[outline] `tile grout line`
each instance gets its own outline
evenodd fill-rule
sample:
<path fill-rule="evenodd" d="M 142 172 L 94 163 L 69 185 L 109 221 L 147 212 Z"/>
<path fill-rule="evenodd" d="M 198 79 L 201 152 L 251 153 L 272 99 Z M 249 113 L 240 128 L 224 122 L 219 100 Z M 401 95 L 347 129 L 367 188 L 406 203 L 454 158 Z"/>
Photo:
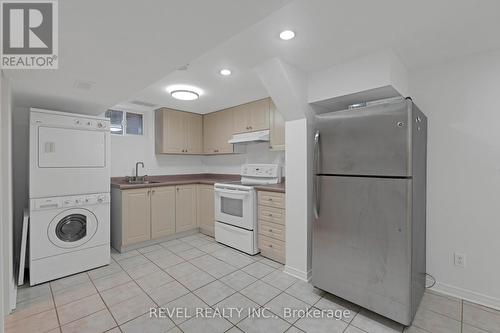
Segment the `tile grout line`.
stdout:
<path fill-rule="evenodd" d="M 70 302 L 61 305 L 61 307 L 64 306 L 68 305 L 72 303 L 80 301 L 86 298 L 93 297 L 91 296 L 99 295 L 105 306 L 107 309 L 107 306 L 99 292 L 95 286 L 90 276 L 88 276 L 90 280 L 97 292 L 96 294 L 88 295 Z M 60 325 L 59 327 L 62 328 L 62 326 L 64 326 L 90 316 L 103 310 L 103 309 L 98 310 L 90 313 L 82 317 L 75 319 L 63 324 L 60 322 L 58 313 L 57 312 L 57 307 L 58 309 L 57 305 L 55 308 L 58 316 L 58 320 Z M 112 317 L 116 324 L 116 321 L 111 313 L 112 312 L 108 310 Z M 67 287 L 67 288 L 60 289 L 63 290 L 71 288 L 72 287 Z M 88 274 L 88 271 L 83 272 Z M 118 326 L 114 326 L 112 329 Z"/>
<path fill-rule="evenodd" d="M 61 323 L 59 317 L 58 311 L 57 310 L 57 306 L 55 301 L 54 294 L 52 288 L 52 286 L 49 281 L 49 287 L 53 303 L 54 309 L 56 315 L 57 321 L 59 325 L 58 327 L 60 332 L 62 332 Z"/>
<path fill-rule="evenodd" d="M 109 313 L 113 319 L 116 325 L 112 329 L 119 326 L 117 321 L 113 314 L 104 300 L 100 292 L 95 285 L 94 281 L 92 279 L 88 273 L 87 273 L 92 284 L 97 291 L 97 293 Z M 98 312 L 102 310 L 100 310 L 95 312 L 93 313 L 96 313 Z M 83 318 L 85 318 L 84 316 Z M 121 329 L 120 330 L 121 332 Z"/>
<path fill-rule="evenodd" d="M 209 253 L 202 250 L 190 244 L 179 239 L 179 241 L 183 242 L 205 253 L 204 255 L 187 260 L 181 257 L 186 262 L 192 265 L 213 277 L 215 280 L 210 282 L 191 291 L 188 287 L 183 284 L 174 277 L 164 271 L 176 281 L 185 287 L 190 292 L 187 294 L 192 293 L 196 297 L 206 304 L 210 308 L 215 310 L 214 306 L 234 295 L 237 293 L 255 303 L 260 307 L 263 307 L 257 303 L 250 299 L 222 281 L 220 279 L 237 271 L 241 271 L 244 268 L 259 261 L 255 261 L 239 268 L 234 266 L 229 263 L 214 256 Z M 218 281 L 231 289 L 235 291 L 235 292 L 216 303 L 213 306 L 206 303 L 199 296 L 195 294 L 195 290 L 196 291 L 211 283 L 216 282 L 214 281 Z M 214 276 L 208 272 L 207 272 L 202 268 L 197 266 L 190 262 L 190 261 L 203 256 L 207 255 L 232 267 L 236 268 L 236 270 L 227 274 L 223 275 L 219 278 Z M 234 327 L 238 327 L 236 325 L 245 319 L 246 317 L 239 321 L 235 324 L 224 318 L 228 322 L 232 325 L 227 331 Z M 169 267 L 174 267 L 183 263 L 178 263 Z M 186 295 L 188 294 L 179 297 L 171 301 L 171 302 L 176 300 Z M 184 323 L 192 319 L 191 318 L 183 322 Z M 178 254 L 171 251 L 169 251 L 176 255 Z M 165 270 L 164 269 L 160 267 L 161 270 Z M 249 273 L 242 271 L 247 274 Z M 270 265 L 269 267 L 273 268 Z M 255 277 L 249 274 L 250 276 Z M 209 243 L 205 243 L 204 245 Z M 261 279 L 257 279 L 257 281 L 259 280 Z M 214 242 L 217 244 L 219 243 Z M 150 260 L 149 258 L 146 259 Z M 272 268 L 275 270 L 277 269 Z M 264 275 L 267 276 L 268 274 Z M 208 242 L 211 243 L 211 241 Z"/>
<path fill-rule="evenodd" d="M 188 293 L 178 297 L 170 301 L 169 303 L 178 299 L 190 293 L 194 294 L 194 290 L 193 291 L 192 291 L 184 285 L 174 277 L 169 274 L 160 266 L 154 262 L 149 258 L 145 256 L 145 254 L 139 251 L 138 252 L 138 256 L 141 255 L 146 259 L 157 267 L 173 279 L 173 281 L 168 282 L 158 287 L 158 288 L 167 284 L 171 282 L 175 281 L 179 283 L 189 291 Z M 152 299 L 150 295 L 139 285 L 138 284 L 134 278 L 132 278 L 122 265 L 121 265 L 117 262 L 118 264 L 127 274 L 150 299 L 153 303 L 159 307 L 161 307 L 156 301 Z M 177 254 L 171 251 L 167 248 L 160 244 L 158 245 L 162 247 L 162 248 L 175 255 L 178 256 Z M 141 316 L 145 314 L 145 313 L 141 314 L 141 315 L 123 323 L 122 325 L 136 319 Z M 182 262 L 168 267 L 172 267 L 186 262 L 190 262 L 179 256 L 185 262 Z M 170 318 L 169 318 L 175 326 L 176 327 L 180 329 L 176 323 Z M 195 290 L 197 290 L 203 287 L 202 285 L 201 287 L 200 287 L 196 289 Z M 183 243 L 185 243 L 191 246 L 192 246 L 192 245 L 185 242 Z M 200 268 L 194 265 L 196 267 L 200 270 Z M 210 308 L 212 308 L 211 306 L 207 304 Z M 193 248 L 197 248 L 195 247 L 193 245 Z M 207 271 L 206 273 L 210 275 Z M 195 296 L 199 298 L 196 294 Z M 205 284 L 208 285 L 209 283 Z M 215 281 L 210 282 L 211 283 Z"/>
<path fill-rule="evenodd" d="M 218 278 L 205 271 L 201 268 L 195 265 L 194 266 L 208 274 L 216 280 L 210 282 L 191 291 L 187 286 L 185 286 L 178 280 L 169 274 L 160 266 L 144 255 L 155 250 L 143 253 L 135 249 L 138 254 L 121 260 L 129 259 L 134 257 L 141 256 L 153 264 L 173 279 L 185 287 L 189 292 L 186 294 L 174 299 L 173 301 L 192 292 L 198 299 L 199 297 L 193 292 L 213 282 L 218 281 L 221 283 L 234 290 L 235 292 L 216 303 L 219 303 L 237 293 L 250 300 L 253 301 L 247 297 L 223 282 L 220 279 L 237 271 L 241 271 L 247 274 L 243 269 L 244 268 L 260 261 L 263 257 L 259 259 L 255 259 L 251 256 L 252 262 L 239 268 L 234 266 L 227 262 L 212 255 L 212 253 L 218 251 L 206 252 L 187 242 L 183 241 L 179 238 L 178 240 L 204 253 L 203 255 L 196 257 L 187 260 L 179 256 L 183 261 L 182 263 L 189 263 L 193 265 L 190 261 L 202 256 L 207 255 L 216 260 L 235 268 L 236 270 L 222 276 Z M 120 260 L 115 260 L 112 256 L 110 264 L 116 263 L 121 269 L 132 280 L 101 291 L 103 292 L 133 281 L 148 297 L 155 305 L 159 306 L 150 296 L 125 269 L 119 262 Z M 108 306 L 102 297 L 101 292 L 97 288 L 92 277 L 88 274 L 90 270 L 79 273 L 85 273 L 90 282 L 95 289 L 100 298 L 111 315 L 116 324 L 112 329 L 118 327 L 120 330 L 118 323 L 114 317 Z M 59 326 L 58 325 L 59 330 L 62 326 L 59 317 L 51 283 L 47 282 L 49 287 L 53 304 L 53 309 L 56 313 Z M 273 271 L 259 278 L 256 277 L 250 274 L 249 275 L 257 279 L 254 283 L 260 280 L 278 269 L 265 263 L 261 263 L 273 269 Z M 122 273 L 120 272 L 111 273 L 95 278 L 95 280 L 103 279 L 112 275 Z M 101 311 L 101 309 L 85 316 L 71 321 L 64 324 L 66 325 Z M 61 305 L 62 306 L 96 295 L 92 294 Z M 178 256 L 178 254 L 159 244 L 158 245 L 172 254 Z M 146 313 L 146 312 L 138 316 L 123 323 L 122 325 L 138 318 Z M 220 245 L 214 241 L 207 241 L 206 243 L 198 245 L 201 246 L 211 243 Z M 223 249 L 229 249 L 234 250 L 234 249 L 221 245 Z M 66 287 L 59 290 L 65 290 L 71 288 L 71 285 Z M 118 303 L 119 304 L 136 296 L 131 297 Z M 181 264 L 179 263 L 168 267 L 172 267 Z M 280 295 L 285 291 L 281 291 L 276 297 Z M 78 284 L 84 284 L 86 281 Z M 236 325 L 230 322 L 234 327 Z M 244 318 L 238 322 L 238 323 L 245 319 Z M 178 325 L 173 322 L 176 327 Z M 258 304 L 260 308 L 263 307 Z M 262 282 L 267 284 L 266 282 L 262 281 Z M 168 282 L 164 284 L 170 283 Z"/>
<path fill-rule="evenodd" d="M 463 312 L 464 311 L 463 308 L 464 308 L 463 304 L 463 300 L 461 300 L 460 303 L 461 310 L 460 319 L 461 324 L 460 327 L 460 332 L 462 333 L 464 329 Z"/>
<path fill-rule="evenodd" d="M 55 303 L 49 283 L 46 284 L 49 286 L 49 293 L 46 294 L 48 295 L 42 295 L 38 296 L 25 300 L 21 302 L 16 302 L 16 306 L 21 304 L 24 303 L 31 302 L 35 301 L 40 298 L 49 296 L 50 294 L 50 299 L 51 297 L 53 303 L 52 308 L 44 309 L 46 310 L 40 310 L 33 313 L 32 313 L 26 317 L 23 317 L 15 320 L 12 322 L 16 322 L 30 317 L 33 316 L 56 309 Z M 15 310 L 10 314 L 5 316 L 5 318 L 10 318 L 8 317 L 16 313 L 17 309 L 13 309 Z"/>
<path fill-rule="evenodd" d="M 158 307 L 160 307 L 161 306 L 156 303 L 156 301 L 151 298 L 151 297 L 137 282 L 125 269 L 123 266 L 121 266 L 117 261 L 117 263 L 138 287 L 144 293 L 145 293 L 148 298 Z M 146 311 L 138 316 L 126 321 L 118 326 L 120 330 L 121 332 L 121 330 L 120 326 L 130 322 L 142 316 L 148 312 L 149 311 Z M 143 254 L 142 253 L 138 251 L 139 255 L 141 255 L 160 269 L 160 271 L 164 271 L 162 269 Z M 116 304 L 115 305 L 121 304 L 123 302 L 135 297 L 135 296 L 132 297 L 127 299 L 123 301 Z M 175 327 L 179 328 L 180 329 L 176 324 L 170 317 L 169 320 L 171 320 Z M 168 273 L 164 272 L 165 273 L 169 276 L 170 276 Z M 111 315 L 113 316 L 113 315 L 110 310 Z M 168 283 L 168 282 L 164 284 L 164 285 Z"/>

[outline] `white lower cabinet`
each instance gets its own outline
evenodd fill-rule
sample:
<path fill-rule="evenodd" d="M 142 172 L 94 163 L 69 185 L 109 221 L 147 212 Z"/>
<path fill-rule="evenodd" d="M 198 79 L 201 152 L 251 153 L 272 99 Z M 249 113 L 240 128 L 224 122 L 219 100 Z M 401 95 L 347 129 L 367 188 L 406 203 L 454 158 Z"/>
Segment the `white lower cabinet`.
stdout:
<path fill-rule="evenodd" d="M 175 186 L 164 186 L 148 188 L 129 189 L 121 190 L 113 187 L 111 194 L 111 242 L 113 247 L 119 251 L 127 247 L 136 247 L 141 243 L 153 242 L 179 233 L 197 229 L 198 227 L 207 234 L 213 235 L 213 204 L 213 185 L 204 185 L 191 184 Z"/>

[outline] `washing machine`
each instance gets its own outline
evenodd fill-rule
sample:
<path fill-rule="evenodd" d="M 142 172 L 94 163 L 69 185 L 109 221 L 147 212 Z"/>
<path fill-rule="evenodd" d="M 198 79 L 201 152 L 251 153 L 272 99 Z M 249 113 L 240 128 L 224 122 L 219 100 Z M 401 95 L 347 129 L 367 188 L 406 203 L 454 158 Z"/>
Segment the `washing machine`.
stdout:
<path fill-rule="evenodd" d="M 110 260 L 110 193 L 96 193 L 92 194 L 69 196 L 30 199 L 30 247 L 29 251 L 30 271 L 30 285 L 34 285 L 109 264 Z"/>

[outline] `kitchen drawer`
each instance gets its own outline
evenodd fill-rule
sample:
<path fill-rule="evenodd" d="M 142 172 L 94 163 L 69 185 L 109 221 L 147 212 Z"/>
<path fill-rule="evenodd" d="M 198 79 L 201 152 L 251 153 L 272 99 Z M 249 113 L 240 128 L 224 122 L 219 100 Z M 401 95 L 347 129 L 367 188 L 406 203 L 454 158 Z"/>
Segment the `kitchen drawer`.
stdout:
<path fill-rule="evenodd" d="M 273 207 L 285 209 L 285 197 L 284 193 L 273 192 L 259 191 L 258 194 L 258 204 Z"/>
<path fill-rule="evenodd" d="M 285 210 L 283 209 L 276 208 L 267 206 L 259 205 L 258 208 L 258 216 L 259 220 L 263 220 L 284 225 L 285 223 Z"/>
<path fill-rule="evenodd" d="M 285 226 L 280 224 L 272 223 L 267 221 L 261 220 L 259 220 L 258 229 L 258 233 L 262 235 L 270 237 L 281 241 L 285 241 Z"/>
<path fill-rule="evenodd" d="M 281 241 L 259 234 L 258 239 L 258 244 L 261 251 L 261 255 L 270 258 L 279 262 L 284 263 L 285 261 L 285 242 Z"/>

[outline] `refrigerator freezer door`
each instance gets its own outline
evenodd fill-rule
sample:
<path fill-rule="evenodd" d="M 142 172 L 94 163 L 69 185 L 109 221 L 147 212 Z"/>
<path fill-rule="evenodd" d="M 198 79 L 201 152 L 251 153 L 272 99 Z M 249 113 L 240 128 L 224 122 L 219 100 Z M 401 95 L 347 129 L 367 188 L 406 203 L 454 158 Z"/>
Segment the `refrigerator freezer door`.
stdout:
<path fill-rule="evenodd" d="M 318 219 L 313 222 L 313 244 L 312 281 L 315 286 L 406 325 L 410 324 L 413 317 L 410 294 L 411 268 L 411 234 L 410 217 L 411 211 L 409 201 L 412 183 L 411 179 L 328 176 L 315 176 L 320 178 L 319 200 L 321 208 Z"/>
<path fill-rule="evenodd" d="M 407 177 L 411 175 L 410 133 L 411 123 L 411 101 L 404 100 L 399 102 L 358 109 L 327 113 L 316 116 L 316 129 L 319 133 L 320 141 L 320 167 L 315 172 L 322 174 L 385 176 Z"/>

